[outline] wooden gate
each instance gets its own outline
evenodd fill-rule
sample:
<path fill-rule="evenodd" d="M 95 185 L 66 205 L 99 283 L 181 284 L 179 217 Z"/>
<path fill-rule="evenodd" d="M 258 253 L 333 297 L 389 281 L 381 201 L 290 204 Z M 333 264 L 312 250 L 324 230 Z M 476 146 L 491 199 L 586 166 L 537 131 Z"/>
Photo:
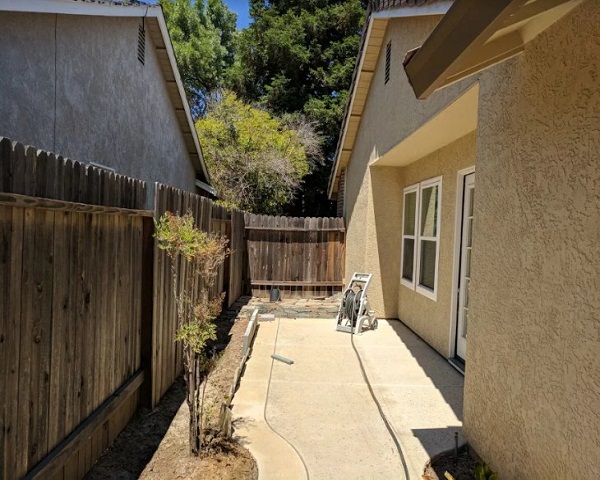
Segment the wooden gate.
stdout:
<path fill-rule="evenodd" d="M 285 297 L 315 297 L 328 296 L 343 289 L 345 250 L 345 231 L 343 218 L 298 218 L 245 214 L 248 264 L 248 282 L 254 296 L 267 296 L 272 287 L 279 288 Z"/>

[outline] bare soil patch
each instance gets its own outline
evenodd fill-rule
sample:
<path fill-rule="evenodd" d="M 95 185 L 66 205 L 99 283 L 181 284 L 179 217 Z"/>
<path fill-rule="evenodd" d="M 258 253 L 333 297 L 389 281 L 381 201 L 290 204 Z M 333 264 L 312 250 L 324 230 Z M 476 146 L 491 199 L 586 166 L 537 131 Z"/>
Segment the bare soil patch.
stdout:
<path fill-rule="evenodd" d="M 443 453 L 433 458 L 426 467 L 424 472 L 423 479 L 432 480 L 446 480 L 445 472 L 448 472 L 454 480 L 472 480 L 475 476 L 475 467 L 477 463 L 466 444 L 459 448 L 458 459 L 456 459 L 454 452 Z"/>
<path fill-rule="evenodd" d="M 188 446 L 188 431 L 189 411 L 185 399 L 185 385 L 181 377 L 168 391 L 154 410 L 140 409 L 128 425 L 85 477 L 89 479 L 182 479 L 205 480 L 211 479 L 236 480 L 254 480 L 258 478 L 258 471 L 255 460 L 247 450 L 234 440 L 216 438 L 212 441 L 211 448 L 200 457 L 190 457 Z M 212 409 L 216 407 L 215 416 L 219 413 L 218 407 L 228 394 L 234 379 L 234 375 L 242 357 L 242 337 L 248 322 L 246 317 L 237 317 L 226 311 L 217 324 L 219 337 L 214 346 L 222 352 L 215 370 L 210 376 L 206 394 Z"/>

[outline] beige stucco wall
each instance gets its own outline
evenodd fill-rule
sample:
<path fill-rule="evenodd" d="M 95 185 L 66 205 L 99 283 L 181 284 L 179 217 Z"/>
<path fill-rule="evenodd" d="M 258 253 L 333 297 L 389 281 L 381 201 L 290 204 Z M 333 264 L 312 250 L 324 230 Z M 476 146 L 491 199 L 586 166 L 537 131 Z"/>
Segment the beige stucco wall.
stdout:
<path fill-rule="evenodd" d="M 345 191 L 345 215 L 347 227 L 346 272 L 347 278 L 355 271 L 365 271 L 374 273 L 374 280 L 369 292 L 369 299 L 378 316 L 384 318 L 398 318 L 398 305 L 400 282 L 402 191 L 405 184 L 401 168 L 369 166 L 375 161 L 433 117 L 473 83 L 473 79 L 461 82 L 434 94 L 426 101 L 417 100 L 408 82 L 402 63 L 406 51 L 422 44 L 441 18 L 437 16 L 397 18 L 390 20 L 383 45 L 392 42 L 392 55 L 390 81 L 384 85 L 384 57 L 380 56 L 346 174 Z M 449 324 L 443 330 L 447 339 Z M 443 353 L 447 353 L 447 345 L 440 349 Z M 450 311 L 444 317 L 449 321 Z"/>
<path fill-rule="evenodd" d="M 471 321 L 469 327 L 464 410 L 466 437 L 504 480 L 600 478 L 600 260 L 600 9 L 596 1 L 588 1 L 533 40 L 520 57 L 490 69 L 482 77 L 480 102 L 474 236 Z"/>
<path fill-rule="evenodd" d="M 416 332 L 440 353 L 446 357 L 450 357 L 452 282 L 454 271 L 454 253 L 457 176 L 458 171 L 475 165 L 475 149 L 476 133 L 472 132 L 464 137 L 410 165 L 401 169 L 402 183 L 403 188 L 437 176 L 442 176 L 442 192 L 440 210 L 440 237 L 438 282 L 436 302 L 404 285 L 400 285 L 398 293 L 398 318 Z M 398 265 L 398 276 L 401 269 Z"/>

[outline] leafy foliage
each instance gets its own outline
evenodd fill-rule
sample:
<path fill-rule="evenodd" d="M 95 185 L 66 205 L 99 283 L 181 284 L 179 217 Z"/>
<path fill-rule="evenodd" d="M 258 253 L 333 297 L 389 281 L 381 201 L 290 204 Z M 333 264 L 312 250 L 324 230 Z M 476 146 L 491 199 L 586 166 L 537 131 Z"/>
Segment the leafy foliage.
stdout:
<path fill-rule="evenodd" d="M 488 465 L 484 463 L 485 464 L 480 464 L 476 465 L 475 470 L 475 480 L 498 480 L 498 475 L 492 471 Z"/>
<path fill-rule="evenodd" d="M 235 29 L 236 15 L 227 8 L 222 0 L 159 0 L 164 10 L 183 81 L 195 119 L 205 115 L 211 91 L 227 86 L 245 102 L 258 105 L 271 113 L 266 117 L 287 123 L 286 114 L 298 115 L 314 134 L 318 134 L 318 149 L 312 151 L 303 137 L 305 154 L 310 167 L 299 182 L 289 173 L 294 171 L 284 167 L 280 176 L 289 184 L 282 190 L 277 182 L 272 193 L 265 182 L 273 180 L 273 155 L 267 155 L 271 164 L 264 167 L 260 174 L 256 168 L 251 168 L 252 174 L 244 177 L 241 195 L 250 201 L 233 201 L 223 193 L 230 190 L 223 185 L 234 184 L 241 176 L 232 170 L 232 178 L 225 180 L 225 171 L 220 168 L 221 180 L 216 182 L 224 202 L 231 205 L 246 205 L 258 212 L 298 215 L 333 215 L 333 203 L 327 200 L 327 185 L 359 45 L 367 0 L 250 0 L 250 11 L 253 21 L 248 28 L 238 33 Z M 301 135 L 303 130 L 286 124 Z M 278 206 L 281 202 L 288 203 L 283 209 Z M 262 131 L 269 131 L 270 125 L 266 125 Z M 216 175 L 212 167 L 211 176 Z"/>
<path fill-rule="evenodd" d="M 167 212 L 155 223 L 155 236 L 158 248 L 166 252 L 170 261 L 173 291 L 177 312 L 178 322 L 175 340 L 182 341 L 183 347 L 188 406 L 190 410 L 189 436 L 190 452 L 197 456 L 203 443 L 205 425 L 204 404 L 206 385 L 211 369 L 214 365 L 214 360 L 205 353 L 207 341 L 216 339 L 216 328 L 214 321 L 220 312 L 224 294 L 210 299 L 210 288 L 214 283 L 220 266 L 228 253 L 227 244 L 229 240 L 219 235 L 206 233 L 197 228 L 191 212 L 181 217 Z M 182 262 L 187 262 L 187 273 L 183 280 L 179 278 L 177 266 Z"/>
<path fill-rule="evenodd" d="M 324 139 L 324 155 L 329 161 L 333 159 L 358 49 L 366 4 L 360 0 L 251 0 L 250 12 L 254 22 L 240 34 L 237 44 L 236 59 L 228 74 L 229 86 L 245 100 L 258 102 L 277 115 L 285 113 L 300 112 L 315 124 Z M 331 162 L 318 165 L 303 181 L 300 195 L 285 213 L 297 215 L 326 215 L 332 213 L 332 203 L 327 200 L 326 191 Z"/>
<path fill-rule="evenodd" d="M 236 32 L 236 14 L 230 11 L 222 0 L 158 0 L 163 10 L 177 59 L 179 69 L 192 112 L 196 118 L 203 113 L 207 93 L 222 85 L 227 70 L 234 62 L 234 43 Z"/>
<path fill-rule="evenodd" d="M 209 234 L 197 228 L 193 217 L 190 212 L 183 216 L 178 216 L 167 211 L 155 224 L 155 235 L 159 248 L 166 251 L 171 259 L 181 257 L 192 264 L 199 274 L 209 279 L 214 279 L 218 268 L 223 262 L 228 252 L 226 248 L 227 239 L 215 234 Z"/>
<path fill-rule="evenodd" d="M 296 117 L 283 120 L 273 117 L 267 111 L 242 103 L 232 91 L 220 91 L 210 99 L 207 115 L 197 121 L 196 126 L 211 175 L 221 198 L 226 205 L 252 212 L 268 214 L 278 214 L 282 206 L 292 200 L 301 180 L 311 170 L 307 155 L 307 149 L 312 149 L 313 155 L 317 155 L 320 140 L 308 124 L 302 122 Z"/>

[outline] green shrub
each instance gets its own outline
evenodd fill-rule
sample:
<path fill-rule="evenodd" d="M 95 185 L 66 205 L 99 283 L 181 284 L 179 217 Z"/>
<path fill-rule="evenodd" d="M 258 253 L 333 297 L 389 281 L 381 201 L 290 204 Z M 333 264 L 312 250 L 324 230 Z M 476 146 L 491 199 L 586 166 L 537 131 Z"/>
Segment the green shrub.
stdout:
<path fill-rule="evenodd" d="M 488 465 L 484 463 L 485 464 L 478 464 L 475 469 L 475 480 L 498 480 L 498 475 L 492 471 Z"/>
<path fill-rule="evenodd" d="M 155 236 L 158 248 L 165 251 L 169 258 L 172 277 L 172 284 L 177 314 L 177 327 L 175 340 L 183 343 L 184 373 L 187 391 L 187 401 L 190 412 L 189 434 L 190 454 L 198 455 L 203 444 L 206 415 L 204 402 L 206 386 L 210 372 L 215 363 L 213 358 L 208 356 L 206 350 L 207 341 L 216 340 L 216 327 L 214 321 L 221 311 L 224 293 L 211 298 L 211 291 L 218 274 L 218 270 L 229 252 L 227 248 L 228 239 L 217 234 L 209 234 L 198 229 L 191 212 L 181 217 L 167 212 L 155 223 Z M 186 273 L 184 278 L 179 278 L 178 266 L 185 261 Z"/>

